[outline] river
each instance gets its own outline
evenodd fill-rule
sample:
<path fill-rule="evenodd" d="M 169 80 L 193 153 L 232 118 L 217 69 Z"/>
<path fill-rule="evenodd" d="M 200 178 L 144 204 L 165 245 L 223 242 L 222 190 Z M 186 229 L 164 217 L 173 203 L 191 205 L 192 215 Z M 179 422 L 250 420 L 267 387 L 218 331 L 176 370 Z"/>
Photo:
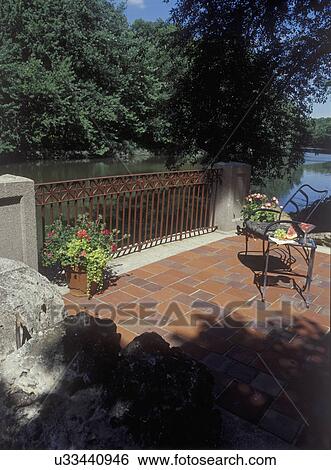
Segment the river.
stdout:
<path fill-rule="evenodd" d="M 126 163 L 119 161 L 96 160 L 72 161 L 33 161 L 18 163 L 0 164 L 0 174 L 8 173 L 27 177 L 33 179 L 37 182 L 45 182 L 96 177 L 125 174 L 130 173 L 144 173 L 157 172 L 165 170 L 164 159 L 154 157 L 154 158 Z M 265 192 L 271 196 L 276 195 L 283 204 L 296 189 L 302 184 L 307 183 L 318 189 L 328 189 L 331 196 L 331 153 L 318 154 L 306 152 L 304 164 L 299 166 L 290 176 L 289 178 L 266 180 L 263 186 L 257 189 Z"/>
<path fill-rule="evenodd" d="M 142 160 L 136 160 L 129 162 L 118 160 L 111 160 L 101 159 L 62 161 L 49 160 L 33 161 L 0 165 L 0 174 L 8 173 L 27 177 L 32 179 L 36 182 L 50 182 L 67 180 L 99 177 L 113 175 L 121 175 L 131 173 L 142 173 L 159 172 L 165 170 L 164 160 L 161 156 Z"/>
<path fill-rule="evenodd" d="M 288 173 L 287 177 L 280 179 L 266 179 L 263 185 L 257 189 L 271 196 L 275 196 L 279 199 L 281 204 L 284 205 L 285 203 L 296 190 L 303 184 L 308 184 L 316 189 L 329 191 L 329 197 L 331 194 L 331 154 L 329 153 L 318 154 L 307 152 L 306 151 L 304 163 L 295 170 Z"/>

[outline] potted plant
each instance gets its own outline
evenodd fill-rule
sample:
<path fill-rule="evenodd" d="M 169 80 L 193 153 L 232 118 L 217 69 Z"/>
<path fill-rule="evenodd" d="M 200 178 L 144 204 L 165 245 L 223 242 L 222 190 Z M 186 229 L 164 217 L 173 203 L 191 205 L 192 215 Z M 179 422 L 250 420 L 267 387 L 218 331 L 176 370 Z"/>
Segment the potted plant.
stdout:
<path fill-rule="evenodd" d="M 273 196 L 270 200 L 267 195 L 259 193 L 253 193 L 248 195 L 245 199 L 245 203 L 242 209 L 241 213 L 244 220 L 251 220 L 257 222 L 272 222 L 277 220 L 281 211 L 281 207 L 279 206 L 279 202 L 277 198 Z M 262 211 L 254 212 L 260 209 L 272 209 L 277 212 Z"/>
<path fill-rule="evenodd" d="M 91 297 L 103 287 L 106 267 L 109 262 L 114 256 L 117 250 L 118 236 L 118 232 L 108 230 L 100 217 L 97 221 L 92 221 L 85 215 L 79 217 L 75 225 L 70 225 L 66 224 L 60 219 L 56 220 L 52 225 L 47 227 L 45 240 L 43 250 L 43 264 L 48 267 L 60 266 L 65 270 L 69 287 L 72 294 L 78 296 L 87 295 Z"/>

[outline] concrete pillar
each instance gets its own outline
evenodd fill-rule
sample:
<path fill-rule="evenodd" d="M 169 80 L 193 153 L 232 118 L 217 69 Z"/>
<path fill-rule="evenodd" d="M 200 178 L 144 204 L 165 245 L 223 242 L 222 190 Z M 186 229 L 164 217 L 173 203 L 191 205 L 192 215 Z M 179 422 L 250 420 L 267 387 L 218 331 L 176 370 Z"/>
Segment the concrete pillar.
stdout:
<path fill-rule="evenodd" d="M 5 174 L 0 176 L 0 257 L 12 259 L 21 261 L 33 268 L 38 270 L 38 256 L 37 243 L 34 181 L 23 177 Z"/>
<path fill-rule="evenodd" d="M 222 169 L 222 182 L 217 186 L 215 212 L 215 225 L 222 231 L 233 231 L 237 226 L 240 221 L 241 211 L 245 197 L 249 194 L 250 188 L 251 170 L 251 166 L 245 163 L 233 162 L 225 163 L 221 162 L 214 165 L 214 169 Z"/>

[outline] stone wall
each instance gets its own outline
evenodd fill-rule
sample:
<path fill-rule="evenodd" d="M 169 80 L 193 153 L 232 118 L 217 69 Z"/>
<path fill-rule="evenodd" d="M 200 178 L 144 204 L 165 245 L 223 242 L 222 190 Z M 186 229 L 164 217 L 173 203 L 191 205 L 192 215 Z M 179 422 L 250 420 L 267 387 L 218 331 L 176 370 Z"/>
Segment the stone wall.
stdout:
<path fill-rule="evenodd" d="M 223 163 L 221 162 L 214 165 L 214 169 L 222 169 L 222 180 L 217 189 L 215 205 L 215 225 L 222 231 L 231 231 L 235 230 L 241 218 L 241 212 L 245 197 L 249 194 L 251 178 L 251 166 L 247 164 L 238 162 L 233 162 Z"/>
<path fill-rule="evenodd" d="M 35 204 L 34 181 L 19 176 L 7 175 L 0 175 L 0 257 L 9 258 L 23 262 L 35 269 L 38 269 L 37 239 L 36 228 L 36 213 Z"/>

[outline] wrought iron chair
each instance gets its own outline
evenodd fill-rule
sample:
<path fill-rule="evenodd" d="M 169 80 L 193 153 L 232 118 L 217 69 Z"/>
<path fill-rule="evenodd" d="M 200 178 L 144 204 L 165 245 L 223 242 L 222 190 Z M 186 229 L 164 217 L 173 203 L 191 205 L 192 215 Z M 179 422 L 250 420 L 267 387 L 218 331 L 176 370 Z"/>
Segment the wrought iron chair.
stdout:
<path fill-rule="evenodd" d="M 253 214 L 264 211 L 276 213 L 277 215 L 276 220 L 272 222 L 258 222 L 250 220 L 245 220 L 243 226 L 243 233 L 246 238 L 246 247 L 245 254 L 248 255 L 248 246 L 249 238 L 254 238 L 261 239 L 263 243 L 264 268 L 263 277 L 262 301 L 265 297 L 265 294 L 268 268 L 270 245 L 270 241 L 269 237 L 279 228 L 288 229 L 292 224 L 298 234 L 303 234 L 300 224 L 310 222 L 313 215 L 321 204 L 327 198 L 328 190 L 318 190 L 305 183 L 298 189 L 284 205 L 281 211 L 265 208 L 257 209 Z M 308 267 L 305 287 L 301 289 L 301 293 L 307 289 L 309 290 L 312 278 L 313 263 L 316 246 L 306 246 L 302 245 L 305 253 L 305 257 Z M 291 266 L 295 260 L 291 255 L 290 244 L 286 245 L 288 256 L 284 263 L 287 267 L 287 271 L 291 271 Z M 307 248 L 311 248 L 311 254 Z"/>

